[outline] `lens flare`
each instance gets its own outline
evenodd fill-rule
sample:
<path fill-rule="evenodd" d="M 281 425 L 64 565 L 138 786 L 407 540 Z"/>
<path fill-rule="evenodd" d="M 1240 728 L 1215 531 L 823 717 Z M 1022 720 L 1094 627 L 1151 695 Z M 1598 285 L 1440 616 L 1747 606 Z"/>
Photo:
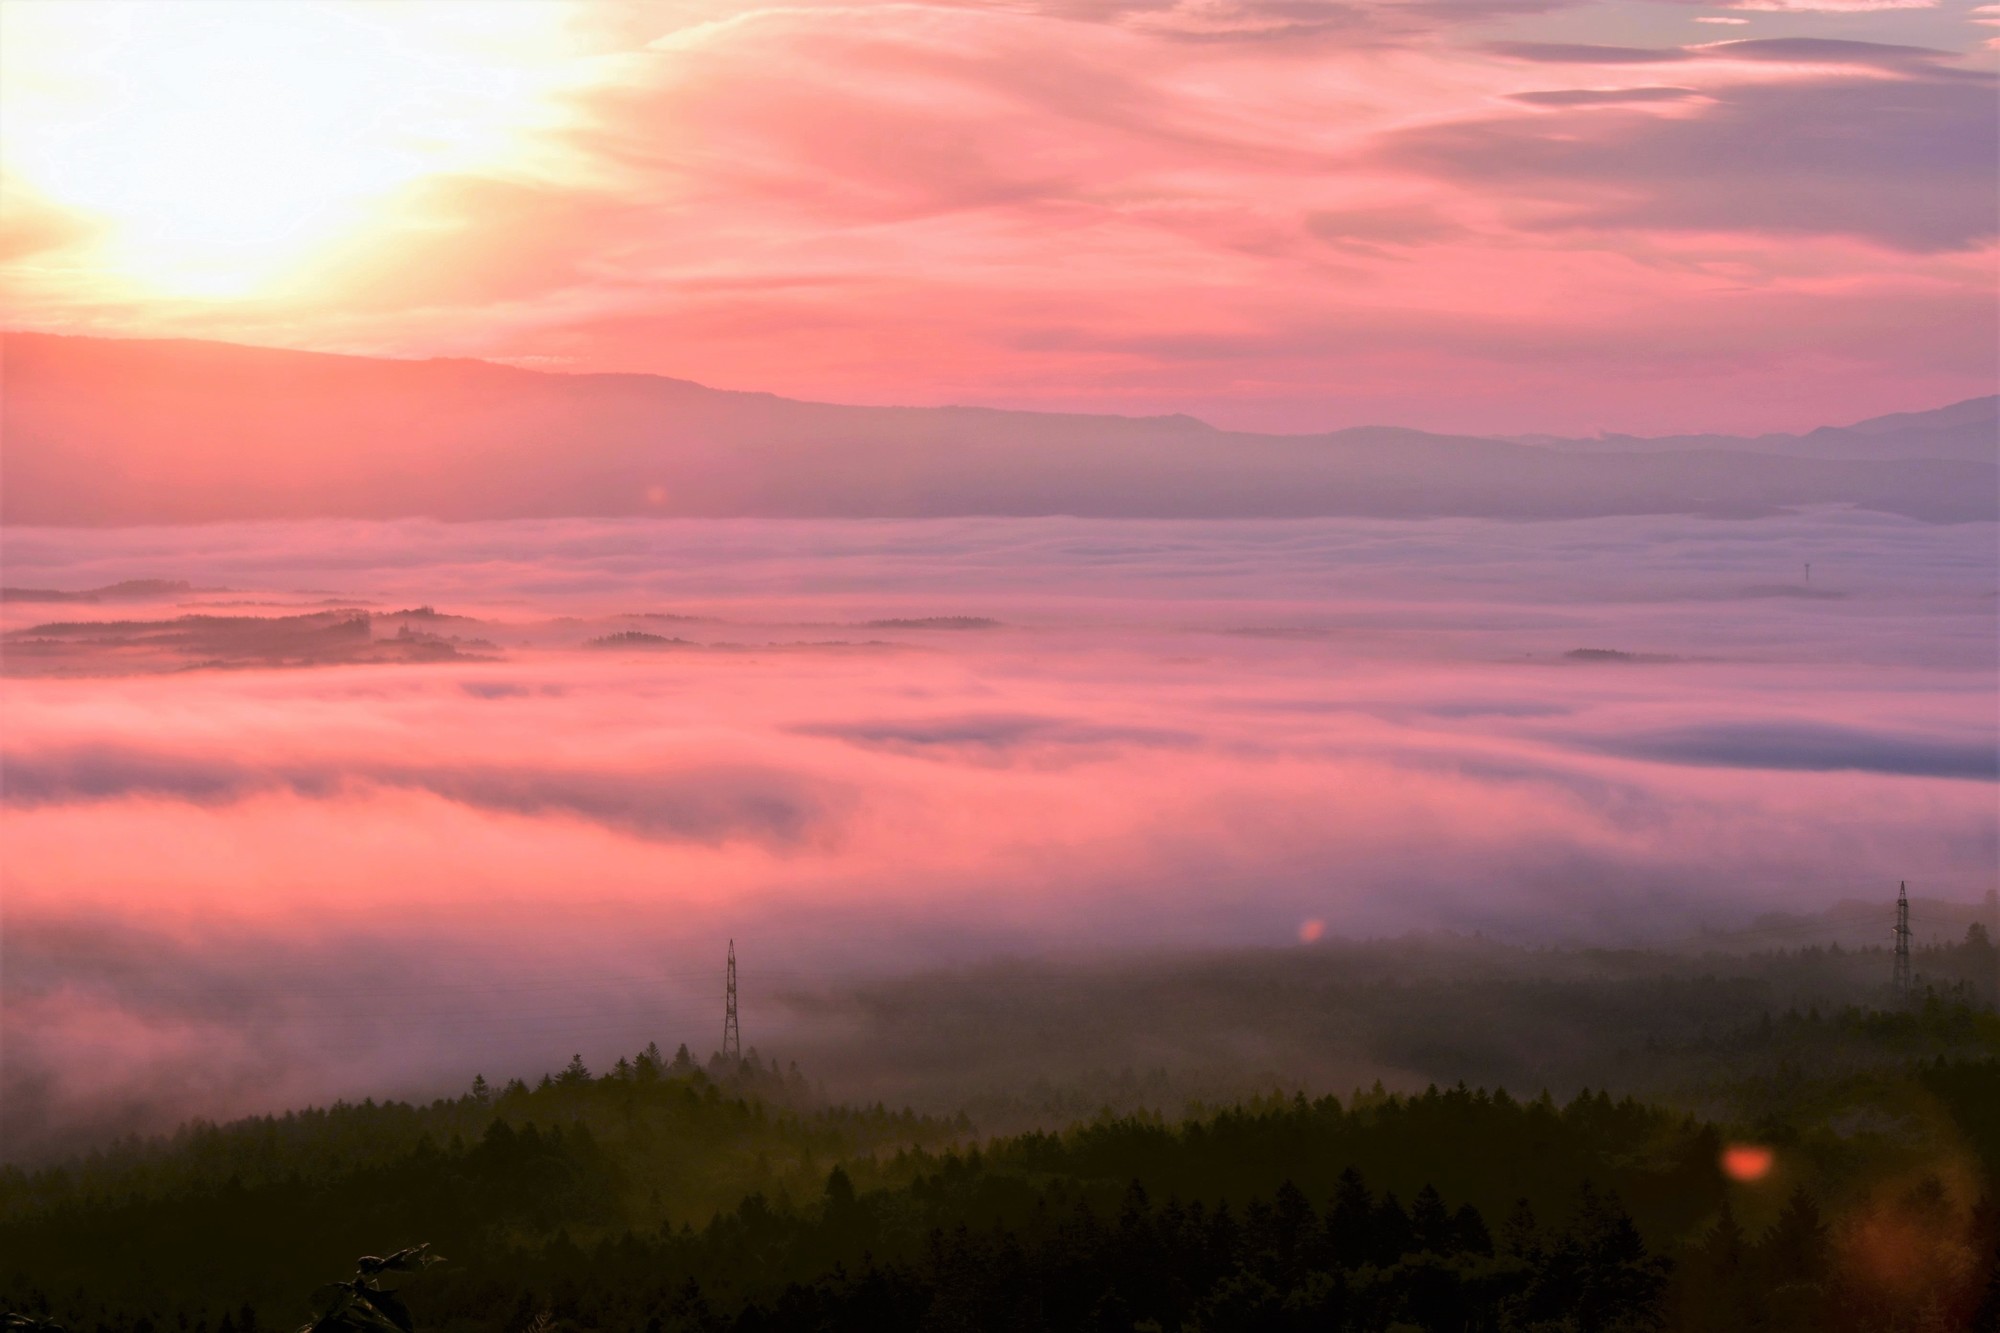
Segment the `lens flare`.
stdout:
<path fill-rule="evenodd" d="M 1722 1171 L 1732 1180 L 1745 1183 L 1757 1182 L 1768 1175 L 1774 1163 L 1775 1157 L 1773 1150 L 1765 1145 L 1738 1143 L 1726 1146 L 1721 1156 Z"/>

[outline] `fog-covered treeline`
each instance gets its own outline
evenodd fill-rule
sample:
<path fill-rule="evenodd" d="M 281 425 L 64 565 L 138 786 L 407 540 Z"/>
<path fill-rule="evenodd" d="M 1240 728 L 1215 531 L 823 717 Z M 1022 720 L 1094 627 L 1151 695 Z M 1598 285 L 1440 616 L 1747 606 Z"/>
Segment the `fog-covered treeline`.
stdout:
<path fill-rule="evenodd" d="M 1916 1330 L 1937 1333 L 1992 1326 L 2000 1150 L 2000 1047 L 1990 1014 L 1934 994 L 1915 1008 L 1768 1013 L 1712 1039 L 1717 1099 L 1743 1096 L 1736 1070 L 1754 1056 L 1782 1089 L 1756 1118 L 1725 1123 L 1597 1090 L 1561 1100 L 1453 1085 L 1402 1096 L 1376 1087 L 1345 1096 L 1269 1095 L 1173 1115 L 1102 1112 L 1066 1127 L 990 1138 L 966 1118 L 823 1104 L 796 1069 L 648 1050 L 595 1074 L 579 1059 L 536 1082 L 474 1087 L 427 1105 L 373 1102 L 184 1129 L 168 1140 L 132 1141 L 51 1169 L 0 1175 L 0 1303 L 81 1333 L 247 1333 L 296 1327 L 315 1289 L 363 1255 L 426 1242 L 447 1259 L 399 1297 L 421 1330 L 1163 1329 Z M 1945 1047 L 1955 1051 L 1816 1073 L 1799 1059 L 1821 1050 Z M 1721 1164 L 1738 1140 L 1770 1154 L 1765 1167 L 1733 1179 Z"/>

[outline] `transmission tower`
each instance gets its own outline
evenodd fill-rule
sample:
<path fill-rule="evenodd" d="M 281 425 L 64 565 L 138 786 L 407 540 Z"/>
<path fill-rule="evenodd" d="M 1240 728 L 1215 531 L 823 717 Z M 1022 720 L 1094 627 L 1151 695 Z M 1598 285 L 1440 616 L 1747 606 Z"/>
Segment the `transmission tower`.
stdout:
<path fill-rule="evenodd" d="M 1899 884 L 1896 924 L 1894 930 L 1895 941 L 1892 986 L 1898 997 L 1907 999 L 1912 991 L 1910 944 L 1909 906 L 1906 881 Z"/>
<path fill-rule="evenodd" d="M 741 1057 L 737 999 L 737 978 L 736 961 L 732 939 L 729 944 L 726 978 L 726 993 L 722 1048 L 722 1054 L 727 1061 L 738 1062 Z"/>

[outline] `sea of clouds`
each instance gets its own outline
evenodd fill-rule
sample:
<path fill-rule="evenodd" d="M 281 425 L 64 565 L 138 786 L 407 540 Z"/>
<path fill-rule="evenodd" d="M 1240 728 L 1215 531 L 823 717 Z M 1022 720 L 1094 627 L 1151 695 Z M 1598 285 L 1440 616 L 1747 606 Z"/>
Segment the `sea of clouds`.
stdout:
<path fill-rule="evenodd" d="M 745 1038 L 778 1053 L 809 1018 L 784 997 L 872 977 L 991 959 L 1254 945 L 1447 927 L 1524 940 L 1660 941 L 1776 908 L 1810 910 L 1907 881 L 1932 896 L 1974 900 L 1995 883 L 1996 530 L 1826 510 L 1747 522 L 1657 517 L 1526 524 L 1482 521 L 595 521 L 234 524 L 184 528 L 8 531 L 6 584 L 75 590 L 136 578 L 186 579 L 197 589 L 165 603 L 4 607 L 16 643 L 39 622 L 433 606 L 484 655 L 422 664 L 208 666 L 87 650 L 57 673 L 9 671 L 0 791 L 4 862 L 0 1087 L 9 1155 L 29 1156 L 118 1133 L 341 1096 L 453 1092 L 474 1073 L 533 1076 L 579 1052 L 595 1065 L 646 1043 L 716 1045 L 724 945 L 743 958 Z M 641 625 L 679 646 L 591 647 L 590 639 Z M 987 627 L 925 627 L 928 617 L 982 617 Z"/>

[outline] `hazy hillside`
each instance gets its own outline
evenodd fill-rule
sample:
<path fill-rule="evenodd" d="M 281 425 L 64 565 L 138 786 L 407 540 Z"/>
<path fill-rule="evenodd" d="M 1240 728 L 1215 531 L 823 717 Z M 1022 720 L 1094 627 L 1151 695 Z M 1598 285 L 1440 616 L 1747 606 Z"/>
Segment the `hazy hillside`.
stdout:
<path fill-rule="evenodd" d="M 1379 1333 L 1383 1330 L 1641 1333 L 1937 1333 L 1995 1327 L 2000 1125 L 1988 1112 L 2000 1090 L 2000 1019 L 1931 992 L 1919 1006 L 1772 1012 L 1768 993 L 1714 978 L 1651 998 L 1690 1038 L 1645 1048 L 1692 1076 L 1694 1099 L 1743 1109 L 1716 1119 L 1599 1090 L 1566 1097 L 1442 1080 L 1419 1092 L 1370 1087 L 1312 1097 L 1277 1078 L 1263 1094 L 1121 1112 L 1084 1083 L 1050 1082 L 1065 1043 L 1047 1027 L 1012 1089 L 1074 1111 L 997 1137 L 986 1120 L 828 1102 L 796 1066 L 648 1047 L 595 1074 L 580 1057 L 538 1080 L 476 1078 L 456 1097 L 336 1103 L 124 1140 L 38 1168 L 0 1167 L 0 1308 L 99 1333 L 258 1333 L 335 1311 L 311 1327 L 466 1333 L 815 1333 L 829 1329 L 1078 1333 Z M 403 1246 L 431 1246 L 436 1270 L 346 1295 L 321 1283 Z M 1411 995 L 1397 980 L 1408 948 L 1351 946 L 1382 1012 Z M 1461 1059 L 1568 1035 L 1495 1022 L 1459 1033 Z M 1669 960 L 1542 954 L 1554 972 Z M 1524 1017 L 1544 983 L 1523 969 L 1502 1007 Z M 1609 1037 L 1636 1006 L 1572 1005 Z M 1456 1015 L 1419 999 L 1434 1041 Z M 1813 970 L 1826 959 L 1800 953 L 1762 965 Z"/>
<path fill-rule="evenodd" d="M 1792 505 L 1844 503 L 1946 523 L 1995 517 L 2000 484 L 1993 463 L 1960 458 L 1801 458 L 1760 451 L 1756 441 L 1673 451 L 1591 453 L 1379 427 L 1287 438 L 1220 431 L 1187 417 L 1125 418 L 946 408 L 867 408 L 804 403 L 647 376 L 546 374 L 472 361 L 389 361 L 187 341 L 114 341 L 17 333 L 6 335 L 2 521 L 35 524 L 101 524 L 315 516 L 476 518 L 639 514 L 805 516 L 1081 515 L 1246 517 L 1311 515 L 1556 517 L 1681 512 L 1744 516 Z M 1893 433 L 1870 436 L 1878 453 L 1892 452 Z"/>
<path fill-rule="evenodd" d="M 1769 434 L 1749 439 L 1716 435 L 1653 437 L 1607 435 L 1589 439 L 1564 439 L 1556 437 L 1524 437 L 1520 442 L 1577 452 L 1653 452 L 1707 449 L 1742 450 L 1805 457 L 1892 461 L 1925 458 L 1991 462 L 2000 454 L 2000 396 L 1985 396 L 1929 411 L 1893 413 L 1840 427 L 1825 426 L 1801 435 Z"/>

